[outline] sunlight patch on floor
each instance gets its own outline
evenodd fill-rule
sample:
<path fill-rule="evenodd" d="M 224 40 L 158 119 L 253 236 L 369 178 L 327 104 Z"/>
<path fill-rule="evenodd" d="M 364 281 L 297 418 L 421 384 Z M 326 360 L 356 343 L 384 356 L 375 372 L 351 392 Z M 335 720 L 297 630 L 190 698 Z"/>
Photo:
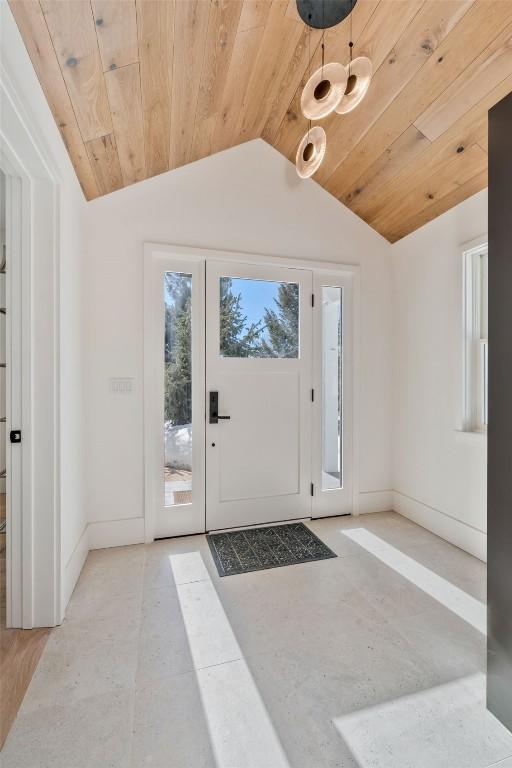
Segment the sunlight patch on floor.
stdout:
<path fill-rule="evenodd" d="M 288 762 L 272 723 L 240 648 L 200 553 L 193 552 L 182 555 L 170 555 L 170 560 L 188 640 L 193 660 L 210 738 L 218 768 L 260 768 L 267 766 L 274 768 L 289 768 Z"/>
<path fill-rule="evenodd" d="M 419 563 L 371 532 L 363 528 L 342 530 L 344 534 L 360 546 L 457 615 L 484 635 L 486 634 L 487 616 L 486 606 L 444 578 Z"/>
<path fill-rule="evenodd" d="M 512 755 L 512 734 L 485 709 L 485 675 L 479 674 L 349 714 L 335 719 L 334 725 L 361 768 L 469 768 L 485 768 Z"/>

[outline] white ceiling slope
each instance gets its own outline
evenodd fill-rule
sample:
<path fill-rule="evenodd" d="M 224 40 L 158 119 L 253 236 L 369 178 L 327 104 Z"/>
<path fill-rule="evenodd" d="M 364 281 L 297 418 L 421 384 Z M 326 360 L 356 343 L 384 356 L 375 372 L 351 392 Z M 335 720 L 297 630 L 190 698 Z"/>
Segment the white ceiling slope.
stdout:
<path fill-rule="evenodd" d="M 93 219 L 98 212 L 116 213 L 140 221 L 140 235 L 147 239 L 264 254 L 352 263 L 358 263 L 362 255 L 389 253 L 391 245 L 366 223 L 312 180 L 300 180 L 292 163 L 260 138 L 142 181 L 91 201 L 88 208 Z M 190 236 L 190 223 L 194 222 L 192 243 Z M 175 233 L 169 241 L 169 227 Z"/>

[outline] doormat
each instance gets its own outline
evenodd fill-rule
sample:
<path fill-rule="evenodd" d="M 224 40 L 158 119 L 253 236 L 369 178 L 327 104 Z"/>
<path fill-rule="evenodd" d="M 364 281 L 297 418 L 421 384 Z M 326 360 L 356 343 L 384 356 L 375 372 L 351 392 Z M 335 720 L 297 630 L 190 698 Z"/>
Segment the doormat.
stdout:
<path fill-rule="evenodd" d="M 239 530 L 228 532 L 207 534 L 207 539 L 213 558 L 220 576 L 234 575 L 259 570 L 338 557 L 335 553 L 329 548 L 308 528 L 302 523 L 288 524 Z"/>

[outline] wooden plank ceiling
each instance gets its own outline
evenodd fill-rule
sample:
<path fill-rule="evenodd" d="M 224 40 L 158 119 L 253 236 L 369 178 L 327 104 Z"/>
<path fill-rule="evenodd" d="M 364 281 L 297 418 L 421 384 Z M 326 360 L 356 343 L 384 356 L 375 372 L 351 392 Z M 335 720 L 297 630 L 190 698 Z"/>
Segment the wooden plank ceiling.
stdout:
<path fill-rule="evenodd" d="M 320 63 L 321 32 L 307 30 L 297 14 L 294 0 L 43 0 L 10 0 L 10 5 L 87 199 L 91 199 L 260 136 L 293 162 L 298 143 L 308 126 L 300 111 L 300 92 L 308 76 L 310 51 L 313 71 Z M 512 90 L 512 0 L 358 0 L 351 18 L 325 33 L 326 60 L 347 63 L 350 34 L 356 55 L 370 56 L 375 75 L 365 100 L 351 114 L 321 120 L 327 134 L 327 156 L 314 179 L 390 241 L 396 241 L 487 185 L 487 110 Z"/>

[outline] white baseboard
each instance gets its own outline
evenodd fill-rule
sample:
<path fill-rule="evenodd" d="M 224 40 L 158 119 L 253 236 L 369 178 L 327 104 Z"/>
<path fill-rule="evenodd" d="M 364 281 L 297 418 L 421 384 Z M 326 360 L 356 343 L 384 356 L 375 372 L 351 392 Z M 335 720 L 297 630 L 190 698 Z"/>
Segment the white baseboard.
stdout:
<path fill-rule="evenodd" d="M 364 514 L 393 510 L 480 559 L 486 563 L 487 538 L 486 534 L 419 501 L 397 491 L 385 490 L 359 493 L 359 513 Z M 145 543 L 144 517 L 120 520 L 89 523 L 87 531 L 88 537 L 87 545 L 89 549 L 95 549 Z M 82 542 L 73 555 L 73 566 L 70 562 L 66 571 L 66 603 L 74 587 L 87 553 Z"/>
<path fill-rule="evenodd" d="M 89 523 L 88 529 L 89 539 L 89 549 L 96 549 L 145 543 L 144 517 L 110 521 Z"/>
<path fill-rule="evenodd" d="M 390 490 L 384 490 L 380 491 L 359 492 L 358 512 L 361 514 L 378 512 L 391 510 L 393 507 L 393 492 Z"/>
<path fill-rule="evenodd" d="M 67 605 L 72 594 L 81 572 L 89 551 L 88 530 L 88 526 L 86 525 L 75 548 L 66 565 L 64 573 L 63 598 L 62 614 L 64 615 Z"/>
<path fill-rule="evenodd" d="M 487 562 L 487 535 L 483 532 L 440 511 L 402 493 L 393 491 L 393 507 L 395 511 L 476 557 L 484 562 Z"/>

